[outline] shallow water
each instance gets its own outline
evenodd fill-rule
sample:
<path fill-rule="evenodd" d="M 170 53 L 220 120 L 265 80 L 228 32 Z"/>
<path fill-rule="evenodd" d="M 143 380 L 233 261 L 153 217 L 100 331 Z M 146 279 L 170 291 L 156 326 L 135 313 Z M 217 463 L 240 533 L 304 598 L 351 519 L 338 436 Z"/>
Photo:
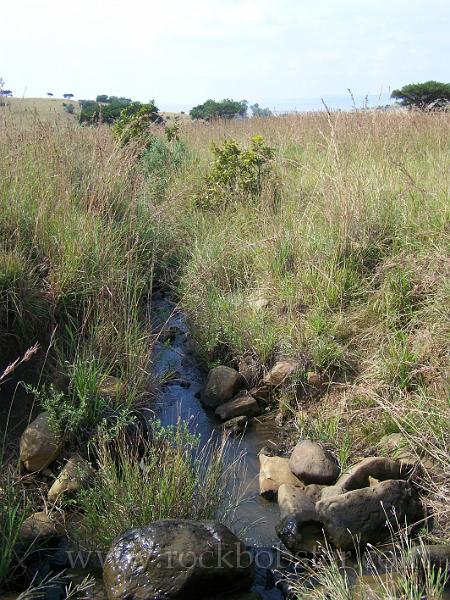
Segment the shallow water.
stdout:
<path fill-rule="evenodd" d="M 157 329 L 162 328 L 170 333 L 170 337 L 163 342 L 156 342 L 152 363 L 152 369 L 156 376 L 166 381 L 162 386 L 155 408 L 156 415 L 164 426 L 175 425 L 180 418 L 189 424 L 190 430 L 200 436 L 201 443 L 205 443 L 212 438 L 220 439 L 223 432 L 221 423 L 215 418 L 213 413 L 204 409 L 199 399 L 199 394 L 205 382 L 206 374 L 199 367 L 191 348 L 189 331 L 183 314 L 170 302 L 163 297 L 156 295 L 153 301 L 153 324 Z M 239 504 L 234 515 L 231 527 L 246 543 L 262 550 L 280 544 L 275 532 L 275 526 L 279 519 L 279 509 L 276 503 L 266 501 L 259 496 L 259 462 L 258 455 L 261 449 L 275 444 L 275 427 L 272 417 L 253 419 L 243 437 L 230 437 L 227 444 L 227 458 L 231 461 L 241 457 L 242 468 L 239 468 Z M 280 592 L 273 590 L 261 590 L 258 585 L 258 591 L 267 600 L 282 598 Z"/>

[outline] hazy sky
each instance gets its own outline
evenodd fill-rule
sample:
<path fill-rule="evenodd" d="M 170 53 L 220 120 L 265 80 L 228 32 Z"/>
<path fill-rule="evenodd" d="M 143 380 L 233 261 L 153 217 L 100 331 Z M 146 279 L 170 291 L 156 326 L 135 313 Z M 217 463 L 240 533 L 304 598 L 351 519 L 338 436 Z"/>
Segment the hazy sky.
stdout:
<path fill-rule="evenodd" d="M 29 0 L 0 0 L 0 75 L 16 96 L 43 96 L 48 90 L 57 95 L 71 91 L 78 98 L 93 98 L 99 93 L 122 95 L 145 101 L 153 97 L 161 108 L 186 108 L 210 98 L 232 97 L 281 108 L 302 107 L 302 99 L 345 95 L 348 87 L 358 94 L 383 94 L 406 83 L 434 79 L 450 82 L 450 0 L 256 0 Z"/>

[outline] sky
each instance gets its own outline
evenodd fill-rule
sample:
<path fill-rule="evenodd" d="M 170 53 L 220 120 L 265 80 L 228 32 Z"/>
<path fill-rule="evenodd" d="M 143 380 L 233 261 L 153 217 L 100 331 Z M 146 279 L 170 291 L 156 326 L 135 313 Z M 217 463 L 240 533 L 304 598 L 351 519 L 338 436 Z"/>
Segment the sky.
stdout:
<path fill-rule="evenodd" d="M 450 82 L 450 0 L 255 0 L 75 0 L 0 0 L 0 75 L 16 96 L 39 97 L 51 92 L 58 96 L 73 92 L 76 98 L 92 98 L 101 93 L 124 96 L 143 101 L 154 99 L 161 110 L 185 110 L 210 98 L 246 99 L 277 110 L 299 110 L 319 108 L 322 98 L 333 107 L 347 107 L 351 102 L 347 89 L 351 89 L 359 103 L 367 93 L 371 104 L 386 103 L 392 90 L 407 83 L 431 80 Z"/>

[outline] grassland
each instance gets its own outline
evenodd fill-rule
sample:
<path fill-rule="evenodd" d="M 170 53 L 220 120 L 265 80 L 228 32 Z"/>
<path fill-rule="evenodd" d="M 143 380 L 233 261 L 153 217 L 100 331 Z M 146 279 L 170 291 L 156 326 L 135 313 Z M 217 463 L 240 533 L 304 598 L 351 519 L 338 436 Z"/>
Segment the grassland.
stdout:
<path fill-rule="evenodd" d="M 36 372 L 37 400 L 67 423 L 67 436 L 92 435 L 105 413 L 96 393 L 107 375 L 118 377 L 124 388 L 119 402 L 106 407 L 114 416 L 124 415 L 152 393 L 148 367 L 151 348 L 148 302 L 155 282 L 166 287 L 188 315 L 204 366 L 235 363 L 241 356 L 251 354 L 264 372 L 278 356 L 294 356 L 302 364 L 297 381 L 274 399 L 274 410 L 282 413 L 290 429 L 320 440 L 335 449 L 344 464 L 375 445 L 388 433 L 401 432 L 426 469 L 422 485 L 434 509 L 440 537 L 448 537 L 449 453 L 448 355 L 449 347 L 449 212 L 450 116 L 444 113 L 384 112 L 325 113 L 206 124 L 183 120 L 177 135 L 168 142 L 164 130 L 155 129 L 150 147 L 118 146 L 107 127 L 81 127 L 54 101 L 46 101 L 45 115 L 12 100 L 11 108 L 0 108 L 0 339 L 2 367 L 39 341 L 41 351 L 29 359 Z M 222 147 L 225 140 L 234 139 L 238 148 L 248 148 L 256 134 L 273 150 L 258 172 L 258 185 L 214 171 L 211 143 Z M 322 383 L 312 394 L 307 377 L 313 371 Z"/>
<path fill-rule="evenodd" d="M 7 104 L 2 109 L 2 113 L 6 112 L 5 109 L 17 120 L 31 120 L 37 117 L 41 119 L 48 119 L 53 120 L 63 118 L 69 120 L 73 120 L 74 116 L 67 113 L 64 109 L 64 103 L 69 104 L 73 104 L 76 110 L 78 110 L 78 102 L 74 100 L 67 100 L 59 98 L 8 98 L 3 101 Z"/>

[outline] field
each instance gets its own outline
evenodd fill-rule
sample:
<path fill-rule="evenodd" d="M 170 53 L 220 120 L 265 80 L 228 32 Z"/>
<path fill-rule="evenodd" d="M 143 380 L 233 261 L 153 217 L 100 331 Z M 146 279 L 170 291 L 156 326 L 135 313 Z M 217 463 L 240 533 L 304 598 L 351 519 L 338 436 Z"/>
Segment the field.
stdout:
<path fill-rule="evenodd" d="M 61 118 L 73 119 L 74 117 L 66 112 L 62 103 L 72 103 L 77 111 L 78 107 L 78 102 L 74 100 L 66 100 L 59 98 L 9 98 L 5 100 L 6 104 L 6 109 L 16 118 L 22 118 L 30 119 L 36 117 L 55 120 Z"/>
<path fill-rule="evenodd" d="M 0 111 L 0 372 L 38 342 L 25 361 L 33 374 L 29 376 L 20 363 L 9 370 L 1 401 L 15 409 L 10 383 L 26 379 L 36 403 L 49 411 L 60 432 L 73 446 L 104 431 L 104 416 L 113 414 L 113 427 L 128 422 L 135 408 L 151 401 L 156 390 L 149 365 L 152 343 L 148 304 L 155 286 L 166 290 L 188 316 L 199 360 L 206 368 L 221 364 L 236 366 L 241 357 L 251 355 L 261 375 L 280 357 L 294 357 L 300 365 L 295 381 L 272 399 L 271 409 L 280 416 L 291 439 L 302 435 L 321 441 L 337 453 L 343 467 L 375 448 L 386 434 L 400 433 L 425 470 L 423 487 L 437 520 L 433 539 L 449 540 L 448 498 L 450 491 L 448 374 L 449 330 L 449 213 L 450 115 L 445 113 L 385 112 L 322 113 L 199 124 L 186 119 L 170 134 L 157 127 L 145 143 L 117 144 L 108 127 L 82 127 L 62 109 L 62 100 L 11 100 Z M 17 438 L 3 437 L 4 468 L 9 481 L 16 481 Z M 120 397 L 105 398 L 98 391 L 110 376 L 121 384 Z M 102 536 L 93 498 L 83 506 L 92 527 Z M 125 455 L 124 464 L 130 463 L 130 481 L 136 481 L 132 455 Z M 190 498 L 180 510 L 188 518 Z M 192 486 L 199 485 L 194 472 Z"/>

